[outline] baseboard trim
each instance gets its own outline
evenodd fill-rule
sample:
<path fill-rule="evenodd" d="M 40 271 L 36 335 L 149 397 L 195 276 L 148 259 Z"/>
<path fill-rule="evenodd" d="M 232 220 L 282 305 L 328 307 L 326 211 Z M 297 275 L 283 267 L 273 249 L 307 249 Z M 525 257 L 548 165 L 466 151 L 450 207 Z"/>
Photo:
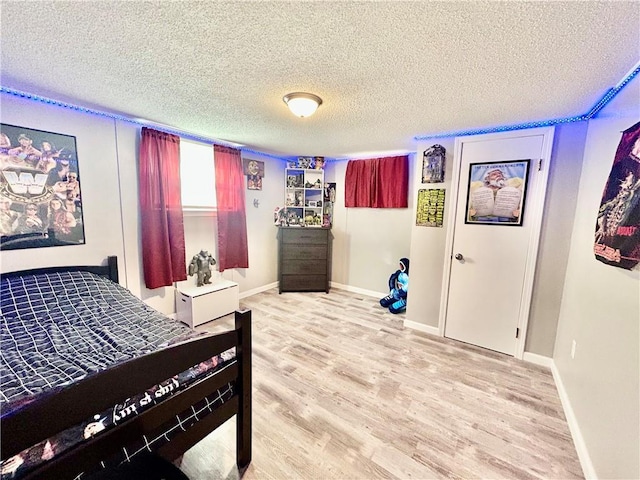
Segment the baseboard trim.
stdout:
<path fill-rule="evenodd" d="M 239 299 L 241 299 L 263 292 L 269 290 L 278 286 L 278 282 L 274 282 L 270 284 L 269 284 L 243 292 L 242 291 L 239 295 Z"/>
<path fill-rule="evenodd" d="M 528 352 L 524 352 L 523 356 L 523 360 L 525 361 L 552 369 L 554 365 L 554 362 L 552 358 L 541 355 Z"/>
<path fill-rule="evenodd" d="M 335 282 L 330 282 L 330 286 L 339 289 L 372 297 L 381 298 L 388 294 L 388 292 L 383 293 L 365 289 L 360 288 L 342 284 Z"/>
<path fill-rule="evenodd" d="M 408 320 L 404 320 L 403 324 L 405 327 L 420 331 L 431 335 L 440 336 L 439 329 L 438 327 L 431 326 L 416 322 Z"/>
<path fill-rule="evenodd" d="M 577 419 L 574 412 L 559 371 L 553 359 L 551 369 L 567 421 L 574 443 L 584 475 L 586 480 L 597 480 L 598 478 L 592 462 Z"/>
<path fill-rule="evenodd" d="M 597 480 L 597 476 L 577 420 L 557 366 L 552 358 L 541 355 L 528 352 L 524 352 L 523 359 L 525 361 L 550 368 L 559 396 L 567 422 L 582 469 L 586 480 Z"/>

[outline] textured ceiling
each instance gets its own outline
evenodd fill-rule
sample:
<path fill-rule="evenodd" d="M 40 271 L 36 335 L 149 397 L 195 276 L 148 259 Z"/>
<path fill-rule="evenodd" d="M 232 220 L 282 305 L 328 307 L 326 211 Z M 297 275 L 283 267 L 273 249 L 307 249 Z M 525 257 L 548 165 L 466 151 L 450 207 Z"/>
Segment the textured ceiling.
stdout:
<path fill-rule="evenodd" d="M 105 111 L 121 113 L 212 139 L 245 145 L 249 148 L 277 155 L 322 155 L 334 158 L 415 150 L 415 136 L 567 117 L 587 112 L 602 95 L 624 77 L 640 58 L 640 3 L 636 1 L 458 2 L 213 2 L 19 1 L 1 0 L 1 85 Z M 291 115 L 282 100 L 284 94 L 295 91 L 313 92 L 325 100 L 316 115 L 302 120 Z"/>

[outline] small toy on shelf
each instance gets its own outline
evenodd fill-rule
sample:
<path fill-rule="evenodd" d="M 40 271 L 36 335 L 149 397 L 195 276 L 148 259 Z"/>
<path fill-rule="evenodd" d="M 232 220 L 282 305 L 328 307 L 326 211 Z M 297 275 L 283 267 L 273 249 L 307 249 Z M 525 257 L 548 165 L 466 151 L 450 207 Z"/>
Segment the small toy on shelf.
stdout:
<path fill-rule="evenodd" d="M 276 207 L 275 211 L 274 212 L 274 225 L 277 226 L 287 226 L 286 208 L 282 207 Z"/>

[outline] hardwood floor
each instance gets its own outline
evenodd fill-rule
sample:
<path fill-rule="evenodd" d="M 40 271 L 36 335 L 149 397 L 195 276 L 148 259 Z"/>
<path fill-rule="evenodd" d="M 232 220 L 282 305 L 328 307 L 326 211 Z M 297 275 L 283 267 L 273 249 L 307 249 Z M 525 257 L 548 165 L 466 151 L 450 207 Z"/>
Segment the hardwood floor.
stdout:
<path fill-rule="evenodd" d="M 403 315 L 396 316 L 379 306 L 377 299 L 332 288 L 331 293 L 279 293 L 274 289 L 241 300 L 241 307 L 253 310 L 253 460 L 242 479 L 409 479 L 446 478 L 563 479 L 584 478 L 550 370 L 478 347 L 403 328 Z M 235 419 L 231 420 L 185 454 L 179 466 L 192 480 L 240 478 L 235 465 Z M 231 327 L 232 315 L 198 327 L 202 330 L 217 331 Z"/>

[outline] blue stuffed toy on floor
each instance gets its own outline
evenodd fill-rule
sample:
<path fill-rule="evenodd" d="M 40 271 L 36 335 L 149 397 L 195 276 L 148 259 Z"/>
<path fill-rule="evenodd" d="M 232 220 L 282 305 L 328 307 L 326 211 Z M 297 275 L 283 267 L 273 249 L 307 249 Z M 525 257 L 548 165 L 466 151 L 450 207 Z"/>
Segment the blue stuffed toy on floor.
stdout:
<path fill-rule="evenodd" d="M 401 258 L 399 262 L 400 268 L 390 276 L 389 283 L 390 293 L 380 300 L 380 305 L 389 309 L 390 312 L 395 314 L 403 312 L 406 308 L 409 279 L 408 275 L 409 267 L 409 258 Z"/>

